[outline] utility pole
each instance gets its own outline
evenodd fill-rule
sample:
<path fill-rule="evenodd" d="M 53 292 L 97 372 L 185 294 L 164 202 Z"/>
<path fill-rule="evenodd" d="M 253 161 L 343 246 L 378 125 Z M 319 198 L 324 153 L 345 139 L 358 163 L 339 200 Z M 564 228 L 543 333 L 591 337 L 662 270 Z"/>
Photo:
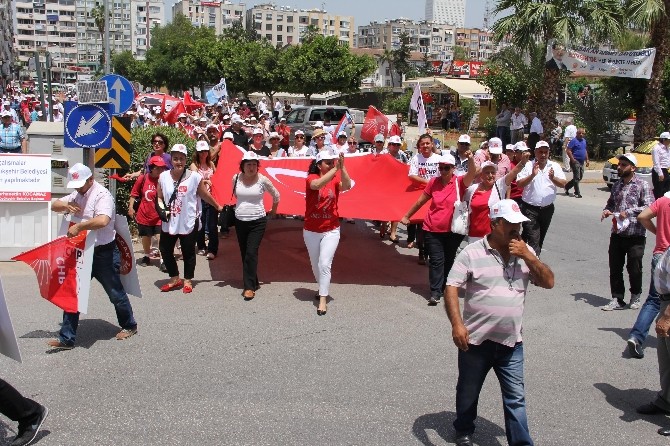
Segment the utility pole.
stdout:
<path fill-rule="evenodd" d="M 110 14 L 109 5 L 109 0 L 104 0 L 103 4 L 104 14 L 104 31 L 105 51 L 105 55 L 104 74 L 110 74 L 110 56 L 111 52 L 110 45 L 109 19 Z"/>
<path fill-rule="evenodd" d="M 42 67 L 39 52 L 35 50 L 34 54 L 35 64 L 35 68 L 37 75 L 38 81 L 38 85 L 40 100 L 40 108 L 44 107 L 45 100 L 44 97 L 44 88 L 42 76 Z M 43 119 L 40 120 L 46 120 L 47 114 L 43 112 Z"/>

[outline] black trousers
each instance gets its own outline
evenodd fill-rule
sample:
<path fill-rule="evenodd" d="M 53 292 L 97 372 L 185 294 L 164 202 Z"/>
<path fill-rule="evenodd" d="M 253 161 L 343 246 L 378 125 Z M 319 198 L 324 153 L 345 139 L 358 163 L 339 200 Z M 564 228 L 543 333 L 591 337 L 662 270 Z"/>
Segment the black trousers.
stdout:
<path fill-rule="evenodd" d="M 554 211 L 554 204 L 543 207 L 534 206 L 522 201 L 522 213 L 531 221 L 523 222 L 523 240 L 535 250 L 536 255 L 540 255 L 544 240 L 552 219 Z"/>
<path fill-rule="evenodd" d="M 664 178 L 661 182 L 656 171 L 652 169 L 652 175 L 653 193 L 656 200 L 670 190 L 670 176 L 667 169 L 663 168 L 662 170 Z"/>
<path fill-rule="evenodd" d="M 424 231 L 425 239 L 425 245 L 429 258 L 429 277 L 431 297 L 439 300 L 444 292 L 446 281 L 455 259 L 458 248 L 465 236 L 451 232 L 441 233 Z"/>
<path fill-rule="evenodd" d="M 529 134 L 527 141 L 527 145 L 530 149 L 533 154 L 535 147 L 535 146 L 540 140 L 540 136 L 537 132 L 533 132 Z"/>
<path fill-rule="evenodd" d="M 217 226 L 218 220 L 218 213 L 215 208 L 203 200 L 202 203 L 202 212 L 200 222 L 200 229 L 197 236 L 197 246 L 198 250 L 202 250 L 207 249 L 208 253 L 213 253 L 215 256 L 218 252 L 218 247 L 219 243 Z M 206 247 L 205 235 L 210 236 Z"/>
<path fill-rule="evenodd" d="M 12 386 L 4 380 L 0 379 L 0 413 L 13 421 L 23 422 L 30 421 L 39 414 L 40 406 L 37 402 L 23 396 Z"/>
<path fill-rule="evenodd" d="M 642 290 L 642 260 L 644 253 L 646 237 L 642 236 L 634 236 L 628 237 L 612 233 L 610 239 L 609 249 L 608 251 L 609 257 L 610 285 L 612 297 L 623 300 L 625 289 L 623 274 L 624 264 L 628 272 L 631 296 L 641 294 Z"/>
<path fill-rule="evenodd" d="M 259 286 L 259 281 L 257 276 L 258 258 L 258 251 L 266 228 L 267 222 L 266 216 L 258 219 L 250 221 L 246 221 L 236 220 L 236 233 L 240 250 L 243 266 L 243 281 L 245 290 L 257 290 Z"/>
<path fill-rule="evenodd" d="M 179 269 L 174 254 L 174 248 L 178 239 L 181 243 L 181 249 L 184 265 L 184 278 L 188 280 L 193 279 L 196 265 L 196 241 L 198 233 L 198 223 L 196 219 L 196 226 L 191 233 L 183 235 L 173 235 L 162 231 L 159 243 L 159 249 L 168 273 L 170 277 L 175 277 L 179 276 Z"/>
<path fill-rule="evenodd" d="M 407 226 L 407 231 L 408 237 L 407 242 L 410 243 L 416 241 L 416 245 L 418 248 L 420 257 L 424 257 L 426 253 L 425 251 L 425 247 L 424 232 L 422 228 L 422 223 L 415 224 L 411 224 Z"/>

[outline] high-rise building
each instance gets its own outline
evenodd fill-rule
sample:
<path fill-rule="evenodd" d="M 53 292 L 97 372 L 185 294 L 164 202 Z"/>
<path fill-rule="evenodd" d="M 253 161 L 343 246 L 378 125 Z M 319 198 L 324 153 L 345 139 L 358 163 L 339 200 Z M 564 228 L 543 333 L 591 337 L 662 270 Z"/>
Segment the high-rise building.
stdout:
<path fill-rule="evenodd" d="M 244 27 L 244 15 L 246 7 L 244 3 L 233 3 L 229 1 L 182 0 L 174 4 L 172 11 L 172 15 L 181 14 L 188 18 L 195 27 L 204 26 L 214 29 L 216 35 L 220 35 L 224 29 L 230 28 L 235 21 L 240 21 Z"/>
<path fill-rule="evenodd" d="M 246 11 L 246 28 L 255 30 L 261 37 L 265 38 L 274 45 L 296 44 L 300 42 L 301 37 L 309 26 L 315 26 L 323 36 L 336 36 L 340 43 L 353 48 L 355 35 L 354 16 L 343 16 L 331 14 L 324 10 L 314 9 L 295 9 L 288 6 L 277 6 L 273 4 L 257 5 Z"/>
<path fill-rule="evenodd" d="M 426 0 L 425 5 L 425 20 L 427 21 L 439 23 L 450 24 L 459 27 L 464 27 L 465 17 L 465 0 Z"/>
<path fill-rule="evenodd" d="M 15 56 L 12 43 L 13 39 L 13 9 L 11 0 L 0 0 L 0 87 L 4 88 L 7 80 L 11 78 L 13 69 Z"/>

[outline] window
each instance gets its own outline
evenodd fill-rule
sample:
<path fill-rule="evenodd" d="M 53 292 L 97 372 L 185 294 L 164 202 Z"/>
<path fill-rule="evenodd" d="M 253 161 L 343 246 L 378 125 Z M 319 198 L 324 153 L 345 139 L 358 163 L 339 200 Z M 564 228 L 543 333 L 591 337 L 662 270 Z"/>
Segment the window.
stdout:
<path fill-rule="evenodd" d="M 286 31 L 288 33 L 293 33 L 294 29 L 294 27 L 292 26 L 287 26 Z"/>
<path fill-rule="evenodd" d="M 146 39 L 144 38 L 137 38 L 136 42 L 138 46 L 146 46 Z"/>
<path fill-rule="evenodd" d="M 278 14 L 276 18 L 276 21 L 283 21 L 283 16 L 284 18 L 283 14 Z"/>
<path fill-rule="evenodd" d="M 287 23 L 293 23 L 293 18 L 295 18 L 291 15 L 288 15 L 286 18 Z"/>
<path fill-rule="evenodd" d="M 302 123 L 304 120 L 306 112 L 306 109 L 297 109 L 299 110 L 294 110 L 290 112 L 287 116 L 287 124 Z"/>
<path fill-rule="evenodd" d="M 287 44 L 292 44 L 293 42 L 293 36 L 287 36 Z"/>
<path fill-rule="evenodd" d="M 305 24 L 309 23 L 308 21 L 308 17 L 306 16 L 299 16 L 299 23 L 301 24 Z"/>
<path fill-rule="evenodd" d="M 255 22 L 254 25 L 254 29 L 258 31 L 260 31 L 262 28 L 262 24 L 259 22 Z"/>
<path fill-rule="evenodd" d="M 277 42 L 282 42 L 283 40 L 283 36 L 279 34 L 278 36 L 277 34 L 277 39 L 276 37 Z"/>
<path fill-rule="evenodd" d="M 391 82 L 388 78 L 385 82 L 385 86 L 388 87 L 392 86 L 391 85 Z"/>
<path fill-rule="evenodd" d="M 267 13 L 266 16 L 266 20 L 272 20 L 273 18 L 273 17 L 272 13 Z"/>
<path fill-rule="evenodd" d="M 272 34 L 266 34 L 265 36 L 268 41 L 272 41 Z"/>
<path fill-rule="evenodd" d="M 255 19 L 258 20 L 262 20 L 262 13 L 256 13 L 255 15 Z"/>
<path fill-rule="evenodd" d="M 314 19 L 312 19 L 310 20 L 310 24 L 314 26 L 318 26 L 319 22 L 318 18 Z"/>
<path fill-rule="evenodd" d="M 279 32 L 283 31 L 283 26 L 281 25 L 277 25 L 276 30 Z"/>
<path fill-rule="evenodd" d="M 273 24 L 269 23 L 267 25 L 266 23 L 265 30 L 268 31 L 272 31 L 272 25 Z"/>

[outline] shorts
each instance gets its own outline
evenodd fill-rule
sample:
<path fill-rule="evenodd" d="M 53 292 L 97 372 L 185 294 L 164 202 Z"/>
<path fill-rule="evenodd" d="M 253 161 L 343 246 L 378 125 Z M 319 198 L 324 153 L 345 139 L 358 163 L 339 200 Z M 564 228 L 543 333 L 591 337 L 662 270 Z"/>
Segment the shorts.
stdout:
<path fill-rule="evenodd" d="M 138 223 L 137 225 L 138 229 L 138 235 L 143 237 L 145 236 L 150 237 L 154 235 L 157 235 L 161 233 L 161 225 L 152 226 L 144 225 Z"/>

